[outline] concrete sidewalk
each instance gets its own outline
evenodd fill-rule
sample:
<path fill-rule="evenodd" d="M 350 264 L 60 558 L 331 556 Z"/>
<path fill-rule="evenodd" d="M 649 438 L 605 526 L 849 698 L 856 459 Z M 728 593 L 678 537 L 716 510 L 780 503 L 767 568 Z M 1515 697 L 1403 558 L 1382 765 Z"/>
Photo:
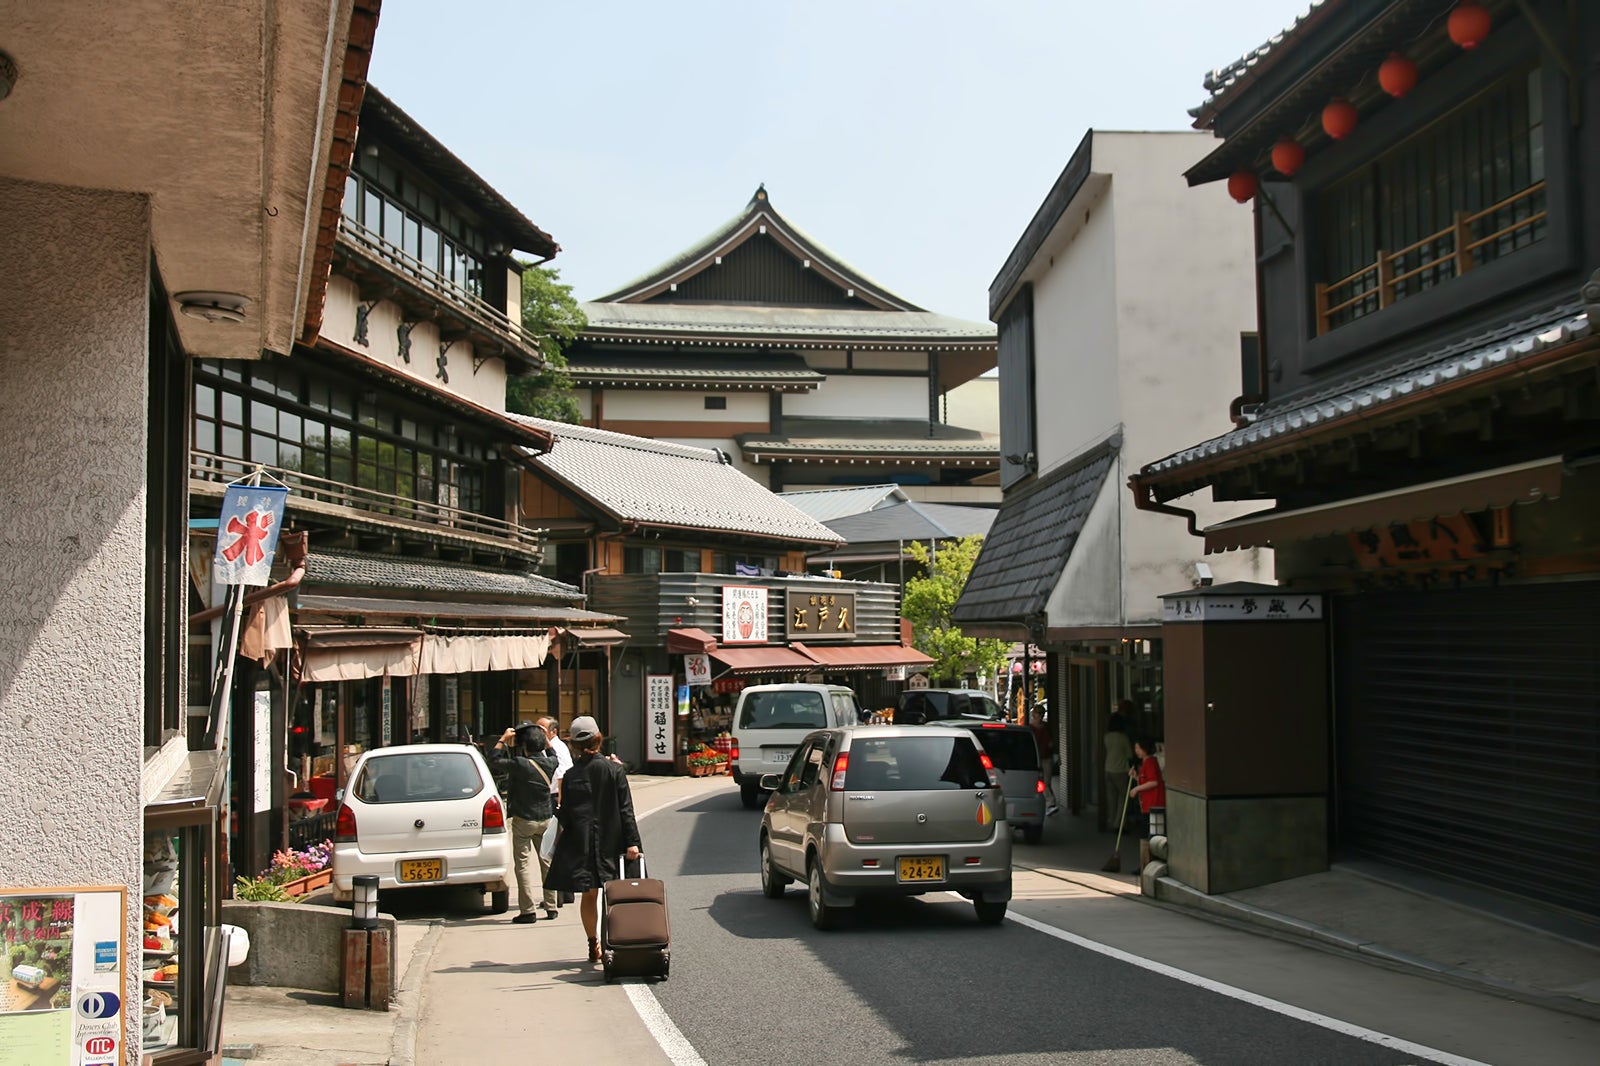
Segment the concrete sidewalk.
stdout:
<path fill-rule="evenodd" d="M 1114 851 L 1115 836 L 1096 831 L 1092 818 L 1062 815 L 1049 819 L 1041 845 L 1016 844 L 1014 864 L 1084 887 L 1183 910 L 1219 922 L 1584 1017 L 1600 1018 L 1600 924 L 1460 888 L 1444 881 L 1370 864 L 1339 864 L 1328 872 L 1209 898 L 1167 877 L 1153 883 L 1156 896 L 1142 895 L 1137 875 L 1137 840 L 1122 838 L 1119 874 L 1101 870 Z M 229 987 L 224 1022 L 226 1055 L 263 1063 L 409 1066 L 414 1062 L 423 983 L 447 919 L 402 924 L 399 949 L 400 994 L 391 1012 L 343 1010 L 332 995 L 295 989 Z M 562 936 L 529 938 L 519 966 L 574 972 L 574 977 L 541 985 L 541 1016 L 594 1021 L 585 1031 L 605 1032 L 633 1018 L 620 987 L 583 979 L 572 956 L 579 932 L 576 911 L 564 910 Z M 638 776 L 631 778 L 639 814 L 727 787 L 727 778 L 698 779 Z M 644 1066 L 654 1058 L 630 1040 L 630 1063 Z M 501 915 L 467 922 L 504 922 Z"/>

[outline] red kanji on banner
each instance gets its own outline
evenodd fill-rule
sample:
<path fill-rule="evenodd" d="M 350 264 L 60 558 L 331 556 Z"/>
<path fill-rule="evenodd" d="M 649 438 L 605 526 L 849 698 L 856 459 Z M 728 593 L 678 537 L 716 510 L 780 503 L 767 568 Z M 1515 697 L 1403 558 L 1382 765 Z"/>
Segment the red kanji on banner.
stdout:
<path fill-rule="evenodd" d="M 243 523 L 237 517 L 229 518 L 225 532 L 238 536 L 236 540 L 220 552 L 228 562 L 235 562 L 242 552 L 246 566 L 253 566 L 266 556 L 261 542 L 267 537 L 273 521 L 272 513 L 255 510 L 247 513 Z"/>

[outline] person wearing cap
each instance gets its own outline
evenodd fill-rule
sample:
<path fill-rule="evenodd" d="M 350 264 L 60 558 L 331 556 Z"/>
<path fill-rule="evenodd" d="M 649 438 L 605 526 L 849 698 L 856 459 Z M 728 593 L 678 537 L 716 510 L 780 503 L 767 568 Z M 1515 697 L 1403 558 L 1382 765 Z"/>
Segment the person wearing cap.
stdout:
<path fill-rule="evenodd" d="M 512 729 L 507 729 L 490 752 L 491 763 L 504 769 L 508 783 L 505 799 L 510 822 L 519 912 L 512 920 L 515 924 L 528 924 L 537 921 L 537 901 L 532 876 L 532 866 L 537 856 L 541 873 L 543 906 L 547 920 L 557 917 L 557 896 L 549 881 L 548 864 L 539 852 L 545 833 L 554 831 L 552 792 L 557 763 L 548 749 L 545 732 L 533 723 L 523 723 Z"/>
<path fill-rule="evenodd" d="M 593 716 L 580 716 L 573 721 L 568 735 L 575 751 L 573 765 L 560 781 L 557 815 L 560 830 L 545 882 L 546 888 L 581 893 L 580 917 L 588 940 L 588 962 L 599 962 L 598 927 L 598 893 L 603 884 L 620 876 L 619 855 L 632 862 L 640 857 L 641 843 L 625 769 L 619 760 L 600 756 L 604 739 Z"/>

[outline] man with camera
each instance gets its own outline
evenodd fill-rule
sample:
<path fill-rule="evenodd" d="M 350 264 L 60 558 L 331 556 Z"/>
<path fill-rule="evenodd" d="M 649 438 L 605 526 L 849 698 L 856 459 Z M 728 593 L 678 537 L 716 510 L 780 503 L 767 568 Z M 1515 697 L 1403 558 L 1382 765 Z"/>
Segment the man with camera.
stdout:
<path fill-rule="evenodd" d="M 490 753 L 491 764 L 507 778 L 506 801 L 511 827 L 519 912 L 511 921 L 518 924 L 529 924 L 537 920 L 532 871 L 533 857 L 538 856 L 542 887 L 548 874 L 548 861 L 540 854 L 542 841 L 547 831 L 554 831 L 552 792 L 558 763 L 549 749 L 545 732 L 536 724 L 525 723 L 505 731 Z M 558 916 L 555 890 L 543 888 L 543 907 L 547 921 Z"/>

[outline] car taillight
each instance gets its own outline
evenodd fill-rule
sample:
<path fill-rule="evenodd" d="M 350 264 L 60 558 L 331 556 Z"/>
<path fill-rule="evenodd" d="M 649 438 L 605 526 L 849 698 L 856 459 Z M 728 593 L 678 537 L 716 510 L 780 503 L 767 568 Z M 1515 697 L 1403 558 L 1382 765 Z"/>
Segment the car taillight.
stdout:
<path fill-rule="evenodd" d="M 843 791 L 845 778 L 849 762 L 848 752 L 841 752 L 836 758 L 834 765 L 830 786 L 832 791 Z"/>
<path fill-rule="evenodd" d="M 1036 782 L 1035 790 L 1036 794 L 1043 795 L 1046 791 L 1046 784 L 1043 778 L 1041 776 Z"/>
<path fill-rule="evenodd" d="M 731 739 L 729 747 L 729 755 L 730 761 L 736 763 L 740 757 L 740 748 L 737 739 Z"/>
<path fill-rule="evenodd" d="M 341 804 L 338 810 L 336 819 L 335 842 L 355 842 L 357 838 L 357 824 L 353 810 L 346 804 Z"/>
<path fill-rule="evenodd" d="M 991 729 L 1004 729 L 1008 726 L 1006 723 L 996 722 L 988 722 L 982 724 L 980 728 Z"/>
<path fill-rule="evenodd" d="M 505 820 L 504 809 L 498 795 L 491 794 L 486 800 L 483 808 L 482 823 L 483 831 L 487 833 L 505 833 Z"/>
<path fill-rule="evenodd" d="M 988 777 L 990 786 L 997 788 L 999 787 L 999 779 L 995 768 L 991 758 L 986 752 L 981 751 L 978 753 L 980 762 Z"/>

